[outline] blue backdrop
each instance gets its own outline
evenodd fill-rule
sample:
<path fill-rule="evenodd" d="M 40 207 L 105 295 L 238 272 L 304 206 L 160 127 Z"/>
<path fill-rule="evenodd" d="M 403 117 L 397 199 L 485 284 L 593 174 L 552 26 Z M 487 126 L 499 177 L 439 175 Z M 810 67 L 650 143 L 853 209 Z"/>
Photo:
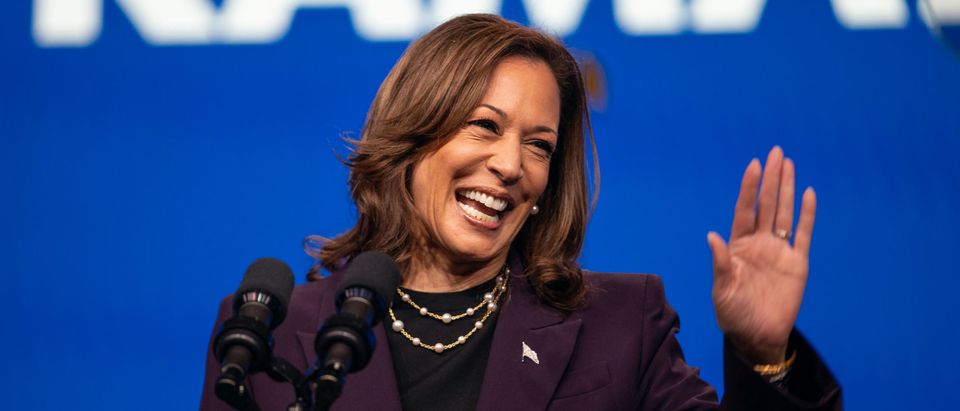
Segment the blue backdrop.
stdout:
<path fill-rule="evenodd" d="M 956 252 L 960 245 L 960 60 L 927 27 L 957 23 L 957 1 L 858 1 L 668 0 L 466 1 L 353 2 L 350 9 L 322 2 L 246 0 L 38 0 L 0 3 L 0 233 L 0 274 L 7 313 L 0 348 L 8 359 L 0 370 L 0 409 L 51 409 L 193 409 L 198 404 L 208 338 L 219 300 L 236 288 L 249 261 L 273 255 L 293 265 L 301 283 L 311 262 L 300 245 L 308 234 L 332 236 L 348 228 L 354 217 L 337 153 L 346 153 L 341 134 L 358 133 L 375 90 L 410 39 L 445 16 L 469 6 L 549 28 L 584 56 L 592 56 L 605 81 L 598 91 L 594 119 L 603 177 L 599 206 L 591 224 L 581 264 L 595 270 L 659 273 L 684 324 L 680 337 L 690 363 L 702 367 L 702 376 L 722 389 L 721 339 L 710 302 L 711 260 L 704 236 L 710 229 L 727 235 L 740 176 L 748 161 L 780 143 L 798 165 L 798 186 L 813 185 L 820 196 L 809 282 L 798 324 L 822 353 L 844 387 L 850 410 L 949 409 L 960 380 Z"/>

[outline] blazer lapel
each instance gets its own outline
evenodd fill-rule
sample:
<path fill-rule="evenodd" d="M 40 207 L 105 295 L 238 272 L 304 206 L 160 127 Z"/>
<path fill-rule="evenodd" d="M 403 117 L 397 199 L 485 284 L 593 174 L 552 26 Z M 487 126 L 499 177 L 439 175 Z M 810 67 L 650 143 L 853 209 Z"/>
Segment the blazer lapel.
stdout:
<path fill-rule="evenodd" d="M 401 403 L 390 351 L 385 333 L 384 323 L 380 323 L 374 329 L 376 344 L 371 360 L 363 370 L 347 375 L 341 396 L 337 399 L 331 408 L 332 411 L 352 410 L 370 410 L 401 411 Z M 298 338 L 305 357 L 308 361 L 308 367 L 313 365 L 317 358 L 313 345 L 316 330 L 308 332 L 298 331 Z M 330 316 L 335 313 L 334 296 L 334 287 L 327 287 L 321 306 L 319 320 L 316 329 Z M 330 284 L 337 284 L 336 280 Z"/>
<path fill-rule="evenodd" d="M 541 305 L 523 276 L 512 274 L 509 299 L 504 305 L 498 319 L 477 407 L 477 411 L 496 410 L 542 410 L 546 409 L 565 370 L 576 343 L 582 320 L 572 317 L 565 319 L 557 312 Z M 536 353 L 539 364 L 524 356 L 524 344 Z M 513 273 L 519 273 L 523 270 L 515 265 Z"/>

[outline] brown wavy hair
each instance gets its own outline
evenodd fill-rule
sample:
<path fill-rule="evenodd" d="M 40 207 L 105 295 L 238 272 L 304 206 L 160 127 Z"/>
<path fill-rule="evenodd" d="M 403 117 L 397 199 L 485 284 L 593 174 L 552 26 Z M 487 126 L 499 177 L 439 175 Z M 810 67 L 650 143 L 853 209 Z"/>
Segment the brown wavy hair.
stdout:
<path fill-rule="evenodd" d="M 559 41 L 536 30 L 487 14 L 469 14 L 447 21 L 411 44 L 382 83 L 370 108 L 360 140 L 349 140 L 354 149 L 345 161 L 350 170 L 349 187 L 357 208 L 357 222 L 351 229 L 310 252 L 331 272 L 362 251 L 380 250 L 394 257 L 405 273 L 413 256 L 433 241 L 415 207 L 409 187 L 413 166 L 427 154 L 439 148 L 462 128 L 485 94 L 492 71 L 504 58 L 516 56 L 543 61 L 553 72 L 560 92 L 561 104 L 558 145 L 551 161 L 548 184 L 538 203 L 541 213 L 528 219 L 511 246 L 511 253 L 519 257 L 525 268 L 524 275 L 542 302 L 567 314 L 583 305 L 586 293 L 582 270 L 576 261 L 581 251 L 589 215 L 596 200 L 596 189 L 592 202 L 589 197 L 586 150 L 590 147 L 594 189 L 599 187 L 599 172 L 582 77 L 575 59 Z M 307 275 L 310 281 L 320 279 L 317 269 Z"/>

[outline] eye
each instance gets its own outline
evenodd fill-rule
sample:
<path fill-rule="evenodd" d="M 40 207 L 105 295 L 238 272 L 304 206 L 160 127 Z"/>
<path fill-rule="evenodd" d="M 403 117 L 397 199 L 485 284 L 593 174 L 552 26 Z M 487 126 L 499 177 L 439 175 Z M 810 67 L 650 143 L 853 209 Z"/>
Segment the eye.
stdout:
<path fill-rule="evenodd" d="M 500 129 L 498 124 L 494 121 L 490 119 L 483 118 L 481 119 L 474 120 L 467 122 L 468 125 L 480 127 L 492 132 L 496 134 L 500 134 Z"/>
<path fill-rule="evenodd" d="M 530 141 L 530 143 L 544 154 L 545 157 L 550 158 L 553 154 L 555 150 L 553 146 L 550 142 L 543 140 L 538 139 Z"/>

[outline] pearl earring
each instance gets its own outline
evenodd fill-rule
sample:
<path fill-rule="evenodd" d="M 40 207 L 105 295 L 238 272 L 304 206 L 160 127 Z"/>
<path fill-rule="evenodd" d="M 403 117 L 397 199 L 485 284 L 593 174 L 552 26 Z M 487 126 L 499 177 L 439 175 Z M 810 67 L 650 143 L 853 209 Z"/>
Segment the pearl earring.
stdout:
<path fill-rule="evenodd" d="M 536 215 L 538 214 L 540 210 L 538 205 L 535 205 L 531 208 L 530 213 L 532 215 Z"/>

